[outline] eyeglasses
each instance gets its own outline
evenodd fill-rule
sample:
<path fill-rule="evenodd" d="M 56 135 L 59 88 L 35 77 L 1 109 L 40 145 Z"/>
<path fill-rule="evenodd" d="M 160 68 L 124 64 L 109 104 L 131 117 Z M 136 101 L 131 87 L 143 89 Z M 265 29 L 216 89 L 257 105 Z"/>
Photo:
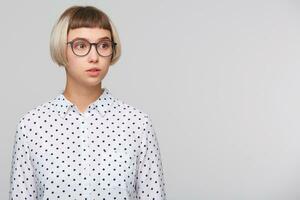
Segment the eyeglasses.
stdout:
<path fill-rule="evenodd" d="M 115 49 L 116 43 L 110 40 L 102 40 L 97 43 L 90 43 L 89 41 L 85 39 L 80 38 L 72 41 L 66 43 L 66 44 L 70 44 L 73 52 L 76 55 L 81 57 L 85 56 L 90 52 L 92 45 L 95 45 L 96 50 L 98 54 L 99 55 L 103 57 L 107 57 L 113 54 Z"/>

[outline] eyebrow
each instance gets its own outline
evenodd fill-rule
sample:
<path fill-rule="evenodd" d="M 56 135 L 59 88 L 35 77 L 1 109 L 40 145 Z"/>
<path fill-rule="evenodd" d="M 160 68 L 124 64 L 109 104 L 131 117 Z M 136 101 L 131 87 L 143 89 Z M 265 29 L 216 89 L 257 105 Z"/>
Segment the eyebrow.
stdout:
<path fill-rule="evenodd" d="M 101 41 L 99 40 L 104 40 L 108 39 L 111 40 L 111 38 L 107 36 L 103 37 L 101 37 L 96 40 L 96 42 Z M 90 42 L 87 38 L 81 37 L 76 37 L 72 40 L 80 39 L 84 39 L 89 41 Z"/>

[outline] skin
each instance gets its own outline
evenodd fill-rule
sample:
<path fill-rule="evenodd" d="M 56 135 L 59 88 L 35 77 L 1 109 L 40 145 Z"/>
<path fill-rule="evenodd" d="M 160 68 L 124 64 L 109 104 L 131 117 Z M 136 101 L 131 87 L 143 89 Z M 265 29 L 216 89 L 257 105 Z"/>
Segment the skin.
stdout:
<path fill-rule="evenodd" d="M 108 72 L 111 61 L 111 56 L 107 57 L 103 57 L 98 55 L 94 46 L 93 45 L 89 53 L 89 54 L 83 57 L 78 57 L 73 53 L 70 45 L 68 45 L 66 52 L 67 56 L 68 64 L 65 68 L 66 76 L 66 84 L 65 89 L 63 93 L 66 98 L 76 106 L 79 112 L 84 113 L 90 103 L 94 102 L 103 92 L 104 90 L 101 85 L 101 82 L 104 78 Z M 99 38 L 107 36 L 111 39 L 111 35 L 110 31 L 104 29 L 96 28 L 87 28 L 84 27 L 70 30 L 67 37 L 67 41 L 71 41 L 77 37 L 82 37 L 87 39 L 91 42 L 97 42 Z M 92 77 L 85 71 L 93 67 L 100 68 L 100 74 L 96 77 Z"/>

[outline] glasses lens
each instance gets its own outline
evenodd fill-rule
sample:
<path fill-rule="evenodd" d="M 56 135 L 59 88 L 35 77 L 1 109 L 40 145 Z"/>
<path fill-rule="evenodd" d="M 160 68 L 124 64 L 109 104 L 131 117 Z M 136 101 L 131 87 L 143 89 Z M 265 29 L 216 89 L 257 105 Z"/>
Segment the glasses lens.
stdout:
<path fill-rule="evenodd" d="M 97 44 L 97 49 L 100 55 L 105 56 L 110 56 L 112 54 L 113 50 L 112 41 L 108 40 L 104 41 L 99 42 L 98 46 Z"/>
<path fill-rule="evenodd" d="M 85 55 L 88 53 L 90 46 L 89 42 L 84 40 L 75 40 L 73 43 L 73 47 L 72 47 L 75 54 L 80 56 Z"/>

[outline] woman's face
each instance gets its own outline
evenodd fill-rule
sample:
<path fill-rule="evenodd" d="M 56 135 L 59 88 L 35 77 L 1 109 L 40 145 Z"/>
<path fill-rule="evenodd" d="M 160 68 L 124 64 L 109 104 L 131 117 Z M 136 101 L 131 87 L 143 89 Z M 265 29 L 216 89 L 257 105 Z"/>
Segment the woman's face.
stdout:
<path fill-rule="evenodd" d="M 67 54 L 68 66 L 66 66 L 66 71 L 68 79 L 81 85 L 90 86 L 94 86 L 98 85 L 103 79 L 107 73 L 110 65 L 111 60 L 111 56 L 105 57 L 99 56 L 95 48 L 95 45 L 91 47 L 90 52 L 86 56 L 80 57 L 74 54 L 72 50 L 71 45 L 67 45 Z M 110 31 L 104 29 L 96 28 L 89 28 L 81 27 L 83 28 L 71 29 L 68 34 L 67 39 L 68 42 L 72 41 L 76 38 L 83 38 L 87 39 L 91 43 L 95 43 L 102 39 L 100 38 L 108 37 L 111 41 L 111 36 Z M 86 71 L 91 68 L 97 68 L 101 71 L 97 74 Z"/>

